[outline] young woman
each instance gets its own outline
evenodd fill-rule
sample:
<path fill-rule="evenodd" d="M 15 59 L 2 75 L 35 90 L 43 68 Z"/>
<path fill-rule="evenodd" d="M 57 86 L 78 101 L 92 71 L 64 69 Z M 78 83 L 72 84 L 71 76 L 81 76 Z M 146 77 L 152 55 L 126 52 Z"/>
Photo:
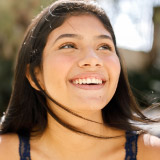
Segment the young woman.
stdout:
<path fill-rule="evenodd" d="M 133 96 L 129 86 L 126 74 L 123 67 L 122 62 L 117 49 L 115 37 L 111 24 L 104 10 L 94 2 L 82 0 L 60 0 L 50 5 L 34 19 L 28 29 L 23 43 L 19 52 L 15 74 L 13 90 L 9 105 L 1 125 L 0 148 L 0 159 L 5 160 L 17 159 L 26 160 L 109 160 L 160 160 L 160 139 L 143 132 L 143 131 L 132 123 L 141 122 L 146 124 L 151 121 L 145 117 L 140 111 Z"/>

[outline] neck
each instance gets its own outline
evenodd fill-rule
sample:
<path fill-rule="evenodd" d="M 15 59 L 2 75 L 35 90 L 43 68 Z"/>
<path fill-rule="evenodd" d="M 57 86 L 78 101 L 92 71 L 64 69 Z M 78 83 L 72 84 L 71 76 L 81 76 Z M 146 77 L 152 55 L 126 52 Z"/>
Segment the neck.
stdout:
<path fill-rule="evenodd" d="M 60 124 L 52 117 L 48 114 L 48 125 L 45 131 L 42 136 L 39 140 L 40 144 L 45 143 L 45 148 L 48 148 L 48 152 L 64 156 L 59 159 L 68 159 L 65 157 L 75 157 L 75 160 L 78 152 L 80 156 L 86 155 L 84 156 L 91 155 L 95 155 L 92 153 L 96 153 L 100 156 L 104 150 L 105 154 L 107 150 L 110 151 L 118 144 L 119 140 L 123 140 L 121 138 L 115 139 L 103 139 L 91 137 L 83 134 L 74 132 L 66 128 Z M 77 129 L 90 134 L 99 136 L 110 137 L 122 135 L 124 135 L 124 132 L 108 127 L 103 124 L 102 115 L 101 111 L 94 112 L 87 114 L 85 111 L 85 114 L 80 113 L 81 116 L 91 120 L 95 121 L 100 123 L 96 123 L 88 121 L 70 114 L 71 113 L 65 113 L 64 115 L 64 111 L 60 110 L 58 111 L 53 111 L 67 123 L 72 126 L 77 128 Z"/>
<path fill-rule="evenodd" d="M 53 155 L 50 157 L 57 155 L 58 159 L 70 159 L 70 157 L 73 157 L 73 159 L 87 159 L 87 155 L 88 155 L 88 159 L 95 159 L 94 154 L 96 154 L 98 158 L 99 157 L 105 153 L 106 154 L 108 149 L 108 153 L 109 153 L 115 148 L 117 147 L 114 146 L 121 146 L 124 144 L 125 138 L 105 139 L 96 138 L 79 133 L 74 132 L 68 129 L 62 125 L 58 123 L 55 119 L 48 114 L 48 124 L 46 129 L 42 135 L 41 137 L 36 140 L 32 144 L 39 147 L 39 146 L 43 146 L 43 152 L 45 147 L 46 153 L 48 155 Z M 94 135 L 106 137 L 112 137 L 126 134 L 124 132 L 119 130 L 113 129 L 103 124 L 103 122 L 101 110 L 87 113 L 85 110 L 84 114 L 85 113 L 84 115 L 83 112 L 79 112 L 78 114 L 83 117 L 92 120 L 93 122 L 88 121 L 84 119 L 80 118 L 65 111 L 58 107 L 58 109 L 55 109 L 56 107 L 55 106 L 53 111 L 53 112 L 65 122 L 70 125 L 81 131 Z M 77 153 L 79 154 L 77 158 Z M 117 142 L 115 143 L 112 142 Z"/>

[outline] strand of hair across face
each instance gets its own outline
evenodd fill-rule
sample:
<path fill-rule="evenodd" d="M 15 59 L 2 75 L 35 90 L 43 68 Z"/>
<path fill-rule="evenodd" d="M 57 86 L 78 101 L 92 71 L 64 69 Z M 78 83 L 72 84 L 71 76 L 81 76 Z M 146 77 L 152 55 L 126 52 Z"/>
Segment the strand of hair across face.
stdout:
<path fill-rule="evenodd" d="M 85 120 L 88 121 L 99 124 L 104 124 L 102 123 L 88 119 L 82 116 L 81 116 L 78 114 L 70 110 L 66 107 L 56 101 L 47 94 L 41 87 L 37 80 L 35 75 L 34 74 L 33 67 L 32 69 L 30 65 L 30 73 L 33 80 L 36 85 L 39 89 L 42 94 L 46 97 L 48 98 L 54 103 L 60 107 L 64 110 L 67 111 L 67 112 L 72 114 L 73 115 Z"/>
<path fill-rule="evenodd" d="M 44 103 L 41 99 L 42 98 L 38 98 L 41 102 L 48 113 L 49 113 L 51 117 L 55 119 L 59 124 L 72 131 L 78 133 L 88 136 L 101 139 L 112 139 L 121 138 L 126 136 L 126 134 L 115 136 L 111 137 L 113 136 L 110 137 L 106 136 L 101 136 L 90 134 L 86 132 L 79 130 L 73 126 L 66 123 L 55 114 L 54 114 L 50 108 L 45 104 Z M 133 135 L 132 133 L 131 135 Z"/>
<path fill-rule="evenodd" d="M 112 137 L 100 136 L 94 135 L 78 130 L 74 127 L 70 125 L 67 124 L 52 112 L 52 111 L 45 103 L 44 105 L 44 101 L 43 103 L 40 97 L 39 99 L 43 105 L 46 110 L 51 116 L 53 118 L 59 123 L 65 127 L 77 133 L 79 133 L 93 137 L 97 138 L 106 139 L 110 139 L 123 137 L 126 135 L 121 135 Z M 31 75 L 33 79 L 33 80 L 43 95 L 48 98 L 54 103 L 60 107 L 64 110 L 71 114 L 76 116 L 87 121 L 94 123 L 101 124 L 101 125 L 104 123 L 97 122 L 83 117 L 71 111 L 67 108 L 53 99 L 42 89 L 37 80 L 35 77 L 36 76 Z"/>
<path fill-rule="evenodd" d="M 104 124 L 102 123 L 88 119 L 82 116 L 81 116 L 78 114 L 70 110 L 66 107 L 59 103 L 53 99 L 47 94 L 46 94 L 44 90 L 42 90 L 43 95 L 46 96 L 48 97 L 46 98 L 48 98 L 54 103 L 60 107 L 64 110 L 67 111 L 67 112 L 72 114 L 73 115 L 85 120 L 95 123 L 100 124 Z"/>

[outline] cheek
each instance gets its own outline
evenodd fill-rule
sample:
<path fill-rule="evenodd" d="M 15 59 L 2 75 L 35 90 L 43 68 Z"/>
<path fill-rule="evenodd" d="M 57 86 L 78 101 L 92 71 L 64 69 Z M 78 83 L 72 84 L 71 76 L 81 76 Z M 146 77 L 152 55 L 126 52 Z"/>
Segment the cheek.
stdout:
<path fill-rule="evenodd" d="M 110 77 L 111 78 L 113 78 L 118 79 L 119 77 L 121 68 L 119 58 L 115 55 L 111 56 L 110 56 L 106 58 L 104 58 L 105 64 L 105 66 L 107 70 Z"/>
<path fill-rule="evenodd" d="M 64 71 L 69 68 L 72 64 L 73 63 L 73 59 L 71 57 L 67 56 L 51 56 L 47 58 L 46 61 L 47 65 L 46 63 L 47 66 L 52 68 L 53 69 L 55 70 L 53 71 Z"/>
<path fill-rule="evenodd" d="M 116 56 L 109 56 L 111 57 L 107 57 L 105 60 L 104 58 L 105 62 L 105 68 L 107 72 L 109 80 L 108 83 L 109 81 L 108 86 L 108 90 L 106 94 L 108 95 L 106 95 L 107 99 L 107 103 L 112 99 L 113 95 L 114 95 L 117 88 L 118 83 L 121 69 L 119 58 Z"/>
<path fill-rule="evenodd" d="M 44 81 L 45 85 L 49 86 L 53 86 L 62 87 L 63 84 L 64 86 L 64 82 L 67 80 L 67 76 L 70 70 L 74 63 L 74 62 L 73 58 L 65 56 L 57 55 L 59 56 L 52 55 L 47 57 L 42 61 L 44 61 L 43 65 Z"/>

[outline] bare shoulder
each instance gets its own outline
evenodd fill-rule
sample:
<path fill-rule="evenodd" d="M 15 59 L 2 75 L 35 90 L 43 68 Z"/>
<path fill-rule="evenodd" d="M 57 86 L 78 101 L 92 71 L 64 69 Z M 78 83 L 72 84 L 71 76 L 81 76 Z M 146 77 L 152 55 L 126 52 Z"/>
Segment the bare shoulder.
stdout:
<path fill-rule="evenodd" d="M 138 154 L 137 156 L 138 160 L 159 160 L 160 158 L 160 138 L 157 137 L 149 134 L 143 134 L 139 136 L 138 143 Z"/>
<path fill-rule="evenodd" d="M 19 159 L 18 150 L 19 143 L 18 136 L 15 134 L 6 134 L 4 135 L 0 135 L 0 159 L 7 160 L 12 159 L 17 160 Z"/>

